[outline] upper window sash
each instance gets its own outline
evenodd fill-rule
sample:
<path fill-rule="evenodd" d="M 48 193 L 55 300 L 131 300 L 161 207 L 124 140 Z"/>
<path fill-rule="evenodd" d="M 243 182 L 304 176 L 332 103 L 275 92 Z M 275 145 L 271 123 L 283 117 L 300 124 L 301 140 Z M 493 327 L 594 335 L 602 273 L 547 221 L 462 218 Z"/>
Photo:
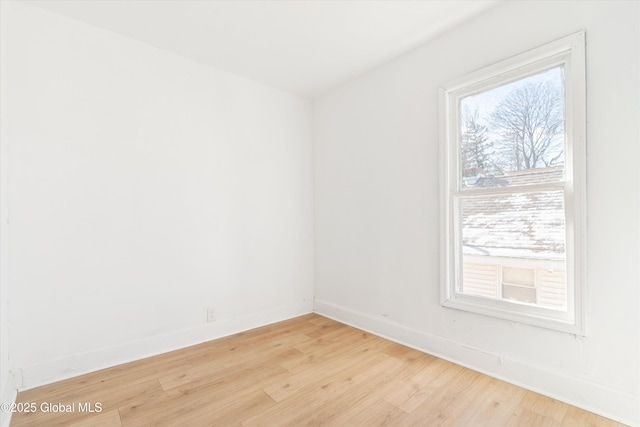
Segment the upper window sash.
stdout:
<path fill-rule="evenodd" d="M 447 89 L 448 97 L 448 103 L 447 114 L 449 118 L 449 164 L 451 187 L 453 191 L 466 193 L 480 190 L 470 187 L 464 187 L 462 177 L 460 133 L 461 126 L 460 113 L 460 103 L 462 99 L 494 89 L 526 78 L 554 68 L 562 66 L 565 71 L 570 68 L 571 57 L 570 52 L 564 51 L 552 57 L 543 59 L 532 64 L 522 65 L 496 76 L 487 77 L 487 71 L 478 72 L 476 76 L 464 81 L 460 86 Z M 564 166 L 561 179 L 554 182 L 567 182 L 572 180 L 572 172 L 569 166 L 572 162 L 572 150 L 568 149 L 566 141 L 570 141 L 568 131 L 570 130 L 565 128 L 564 159 Z M 569 106 L 568 90 L 567 85 L 568 81 L 565 77 L 565 126 L 568 128 Z M 512 190 L 516 186 L 510 186 Z"/>

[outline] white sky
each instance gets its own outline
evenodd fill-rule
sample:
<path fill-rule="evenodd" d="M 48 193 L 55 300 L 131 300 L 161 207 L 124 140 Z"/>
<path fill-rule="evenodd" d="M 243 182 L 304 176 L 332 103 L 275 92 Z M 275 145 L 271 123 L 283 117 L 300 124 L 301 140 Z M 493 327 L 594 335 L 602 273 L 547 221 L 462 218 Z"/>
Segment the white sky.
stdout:
<path fill-rule="evenodd" d="M 513 82 L 493 89 L 463 98 L 460 100 L 461 112 L 466 106 L 472 112 L 477 109 L 479 115 L 480 123 L 486 126 L 488 117 L 496 106 L 513 90 L 531 82 L 535 83 L 543 81 L 548 81 L 559 87 L 563 87 L 563 67 L 560 66 Z"/>

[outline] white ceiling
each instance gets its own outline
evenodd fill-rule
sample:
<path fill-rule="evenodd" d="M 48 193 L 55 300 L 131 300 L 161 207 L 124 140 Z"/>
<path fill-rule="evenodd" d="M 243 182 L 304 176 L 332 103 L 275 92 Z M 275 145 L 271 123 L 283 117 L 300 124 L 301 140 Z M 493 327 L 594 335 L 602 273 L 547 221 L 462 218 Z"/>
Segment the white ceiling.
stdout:
<path fill-rule="evenodd" d="M 303 96 L 312 98 L 341 83 L 416 47 L 466 19 L 496 4 L 499 0 L 443 1 L 430 0 L 418 1 L 372 1 L 362 0 L 352 1 L 270 0 L 248 1 L 160 0 L 63 0 L 27 1 L 27 3 L 128 36 L 206 64 Z"/>

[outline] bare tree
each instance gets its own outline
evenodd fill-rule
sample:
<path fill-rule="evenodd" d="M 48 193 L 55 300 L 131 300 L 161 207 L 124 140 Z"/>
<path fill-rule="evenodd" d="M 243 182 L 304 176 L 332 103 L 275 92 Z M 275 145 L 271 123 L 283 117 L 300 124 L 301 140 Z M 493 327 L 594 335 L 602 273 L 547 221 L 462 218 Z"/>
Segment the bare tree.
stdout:
<path fill-rule="evenodd" d="M 479 115 L 477 109 L 472 112 L 469 111 L 469 108 L 465 108 L 462 113 L 461 146 L 461 156 L 463 173 L 466 177 L 475 175 L 480 171 L 486 171 L 491 168 L 490 159 L 491 154 L 490 150 L 493 144 L 488 137 L 488 131 L 487 127 L 479 123 Z"/>
<path fill-rule="evenodd" d="M 511 91 L 498 105 L 492 113 L 490 119 L 491 125 L 501 136 L 503 144 L 502 157 L 508 164 L 509 168 L 519 170 L 553 166 L 562 163 L 563 159 L 564 105 L 562 94 L 555 85 L 547 81 L 527 83 Z"/>

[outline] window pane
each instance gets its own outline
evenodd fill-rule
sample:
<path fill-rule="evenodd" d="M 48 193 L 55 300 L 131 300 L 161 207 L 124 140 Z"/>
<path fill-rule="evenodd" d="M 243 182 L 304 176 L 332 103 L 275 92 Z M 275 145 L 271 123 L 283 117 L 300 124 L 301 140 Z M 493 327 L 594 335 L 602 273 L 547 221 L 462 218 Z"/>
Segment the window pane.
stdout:
<path fill-rule="evenodd" d="M 502 280 L 504 284 L 514 284 L 519 285 L 534 286 L 534 271 L 535 270 L 531 269 L 508 267 L 504 266 L 502 270 L 503 276 Z"/>
<path fill-rule="evenodd" d="M 511 300 L 528 303 L 536 303 L 536 292 L 534 288 L 526 288 L 513 286 L 503 285 L 503 299 Z"/>
<path fill-rule="evenodd" d="M 534 303 L 544 306 L 558 308 L 566 308 L 565 245 L 564 199 L 562 191 L 537 191 L 475 197 L 458 197 L 458 207 L 462 245 L 462 278 L 458 291 L 464 293 Z"/>
<path fill-rule="evenodd" d="M 461 99 L 459 108 L 461 185 L 463 189 L 483 187 L 498 187 L 562 181 L 565 149 L 564 67 L 558 67 L 479 93 Z"/>

